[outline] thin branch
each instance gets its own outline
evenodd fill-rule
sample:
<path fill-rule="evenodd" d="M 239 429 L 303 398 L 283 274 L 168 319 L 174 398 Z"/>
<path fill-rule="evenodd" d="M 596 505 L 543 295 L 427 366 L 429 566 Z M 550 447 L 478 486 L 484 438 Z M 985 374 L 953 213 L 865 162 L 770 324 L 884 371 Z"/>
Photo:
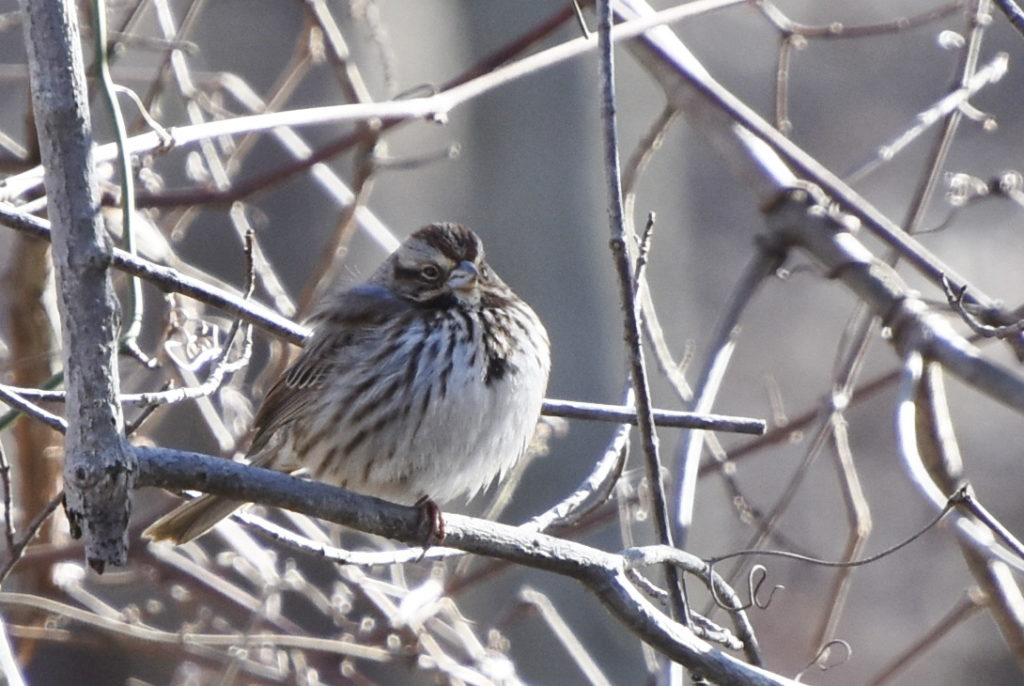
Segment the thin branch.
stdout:
<path fill-rule="evenodd" d="M 917 396 L 918 422 L 920 429 L 916 436 L 922 461 L 929 474 L 940 488 L 945 489 L 963 484 L 963 465 L 950 414 L 941 367 L 934 363 L 926 365 Z M 1024 596 L 1009 567 L 988 549 L 969 536 L 959 535 L 958 542 L 968 567 L 986 597 L 986 607 L 999 629 L 1007 646 L 1019 665 L 1024 667 Z M 995 526 L 988 526 L 992 532 L 1005 531 L 1004 527 L 982 508 L 977 512 L 972 512 L 975 501 L 969 485 L 965 490 L 965 502 L 962 506 L 968 517 L 980 515 L 979 522 L 989 518 Z M 1007 533 L 1003 540 L 1020 553 L 1020 546 L 1015 537 Z"/>
<path fill-rule="evenodd" d="M 962 509 L 974 516 L 987 527 L 1011 550 L 1024 560 L 1024 544 L 986 508 L 975 497 L 973 489 L 968 485 L 961 505 Z"/>
<path fill-rule="evenodd" d="M 741 100 L 713 79 L 700 62 L 670 31 L 650 31 L 630 44 L 641 63 L 662 86 L 678 106 L 685 108 L 720 149 L 737 174 L 757 196 L 762 205 L 770 205 L 779 192 L 792 185 L 794 172 L 825 190 L 832 200 L 863 223 L 867 230 L 900 252 L 910 265 L 937 285 L 944 273 L 958 289 L 966 280 L 882 213 L 814 157 L 787 138 Z M 653 10 L 642 0 L 615 0 L 622 18 L 631 20 L 653 16 Z M 977 289 L 971 289 L 971 301 L 992 311 L 998 320 L 1017 321 L 1014 317 L 998 309 L 991 298 Z"/>
<path fill-rule="evenodd" d="M 326 288 L 337 281 L 333 278 L 340 263 L 339 257 L 352 237 L 356 222 L 356 214 L 368 203 L 374 184 L 374 180 L 377 170 L 375 158 L 379 134 L 374 134 L 359 148 L 356 174 L 351 199 L 343 209 L 327 242 L 320 250 L 320 255 L 310 272 L 302 291 L 298 298 L 298 312 L 303 316 L 307 316 L 313 306 L 322 298 Z"/>
<path fill-rule="evenodd" d="M 641 314 L 641 323 L 660 371 L 665 375 L 678 395 L 686 402 L 693 396 L 683 372 L 689 358 L 685 353 L 682 362 L 676 363 L 664 335 L 645 273 L 646 256 L 654 226 L 655 214 L 651 212 L 640 240 L 641 248 L 638 252 L 635 280 L 636 284 L 636 294 Z M 666 106 L 637 145 L 626 164 L 622 174 L 624 217 L 627 222 L 631 222 L 634 215 L 638 181 L 653 158 L 655 152 L 660 149 L 672 124 L 680 118 L 681 112 L 678 108 Z"/>
<path fill-rule="evenodd" d="M 745 547 L 749 550 L 759 550 L 770 540 L 783 516 L 794 501 L 804 481 L 810 472 L 811 467 L 826 447 L 832 436 L 833 423 L 829 421 L 831 411 L 823 409 L 816 414 L 817 427 L 807 445 L 801 460 L 785 483 L 785 487 L 768 510 L 757 517 L 753 534 Z M 727 578 L 735 579 L 742 565 L 742 561 L 738 559 L 735 568 Z"/>
<path fill-rule="evenodd" d="M 947 277 L 943 276 L 942 285 L 949 305 L 974 332 L 984 337 L 1005 338 L 1013 336 L 1019 336 L 1024 330 L 1024 319 L 1020 319 L 1013 323 L 999 326 L 990 325 L 981 321 L 965 307 L 964 300 L 968 287 L 966 283 L 955 290 Z"/>
<path fill-rule="evenodd" d="M 627 458 L 631 426 L 628 422 L 618 425 L 601 457 L 595 463 L 594 467 L 576 490 L 546 511 L 534 517 L 524 526 L 536 530 L 544 531 L 556 526 L 571 525 L 577 522 L 602 504 L 607 501 L 618 481 Z M 625 403 L 630 404 L 634 393 L 630 388 L 626 393 Z"/>
<path fill-rule="evenodd" d="M 147 550 L 154 560 L 166 568 L 179 571 L 194 583 L 212 592 L 216 598 L 220 598 L 248 613 L 258 613 L 262 603 L 260 598 L 206 566 L 202 558 L 197 559 L 187 551 L 164 543 L 159 544 L 149 543 Z M 282 632 L 294 635 L 303 633 L 302 628 L 285 616 L 267 618 L 269 623 Z"/>
<path fill-rule="evenodd" d="M 912 348 L 904 356 L 896 414 L 896 439 L 902 463 L 907 475 L 929 505 L 945 513 L 949 506 L 949 500 L 945 501 L 939 486 L 929 472 L 921 452 L 918 434 L 918 408 L 923 383 L 924 365 L 922 353 Z M 1024 560 L 997 543 L 993 538 L 991 531 L 967 516 L 958 515 L 955 519 L 955 530 L 963 545 L 969 546 L 974 552 L 993 562 L 1000 561 L 1020 571 L 1024 571 Z M 1024 617 L 1024 596 L 1016 605 L 1020 607 L 1018 615 Z M 962 494 L 961 499 L 968 493 L 966 486 L 962 486 L 958 492 Z M 1020 596 L 1019 588 L 1015 594 Z"/>
<path fill-rule="evenodd" d="M 769 0 L 756 3 L 757 8 L 779 32 L 779 44 L 776 61 L 775 96 L 775 125 L 783 136 L 792 135 L 792 122 L 789 116 L 789 92 L 790 70 L 793 54 L 799 47 L 805 45 L 809 39 L 848 39 L 903 31 L 935 21 L 951 14 L 964 5 L 963 0 L 956 0 L 943 6 L 933 8 L 909 17 L 901 17 L 895 20 L 873 24 L 849 26 L 839 22 L 831 22 L 824 26 L 812 26 L 801 24 L 790 19 Z"/>
<path fill-rule="evenodd" d="M 2 586 L 14 567 L 24 554 L 27 548 L 40 529 L 49 518 L 64 501 L 64 495 L 63 490 L 50 500 L 46 507 L 42 509 L 24 529 L 22 536 L 9 550 L 9 557 L 0 568 L 0 586 Z"/>
<path fill-rule="evenodd" d="M 448 547 L 434 546 L 425 549 L 421 547 L 401 547 L 391 550 L 350 550 L 306 537 L 250 512 L 243 510 L 234 512 L 231 517 L 251 528 L 259 537 L 282 545 L 294 551 L 299 552 L 338 564 L 369 568 L 422 562 L 426 560 L 435 561 L 464 556 L 463 552 Z M 152 545 L 167 545 L 159 542 Z"/>
<path fill-rule="evenodd" d="M 891 161 L 904 149 L 933 126 L 944 120 L 954 112 L 961 111 L 967 105 L 970 99 L 985 87 L 998 82 L 1007 73 L 1009 56 L 1005 53 L 998 53 L 989 63 L 977 71 L 960 87 L 942 98 L 932 106 L 916 115 L 916 123 L 908 128 L 892 140 L 879 146 L 873 158 L 859 165 L 846 176 L 847 183 L 854 184 L 884 164 Z"/>
<path fill-rule="evenodd" d="M 985 600 L 982 594 L 975 588 L 966 592 L 944 616 L 936 623 L 932 629 L 926 632 L 895 660 L 865 682 L 871 686 L 880 686 L 889 682 L 900 672 L 915 660 L 921 657 L 936 646 L 940 640 L 944 637 L 953 629 L 959 626 L 983 607 Z"/>
<path fill-rule="evenodd" d="M 170 267 L 165 267 L 140 257 L 134 257 L 124 251 L 114 248 L 111 254 L 111 265 L 118 269 L 139 276 L 164 292 L 177 292 L 218 308 L 258 327 L 269 333 L 292 343 L 301 343 L 308 333 L 306 329 L 275 313 L 263 306 L 184 274 Z M 45 240 L 51 240 L 50 221 L 24 214 L 0 202 L 0 222 L 10 227 Z"/>
<path fill-rule="evenodd" d="M 766 428 L 766 420 L 722 415 L 655 409 L 652 411 L 655 424 L 662 427 L 699 429 L 753 435 L 763 435 Z M 247 359 L 247 352 L 243 350 L 235 360 L 225 361 L 223 352 L 231 346 L 226 346 L 218 356 L 210 376 L 201 386 L 172 389 L 162 391 L 121 394 L 118 401 L 124 405 L 144 405 L 174 403 L 210 394 L 210 386 L 218 384 L 223 375 L 237 371 Z M 544 401 L 541 413 L 547 416 L 633 425 L 637 424 L 636 410 L 630 405 L 613 405 L 549 398 Z M 56 429 L 63 430 L 63 419 L 29 402 L 33 400 L 49 402 L 64 402 L 66 392 L 14 387 L 0 383 L 0 402 L 6 402 L 31 414 Z"/>
<path fill-rule="evenodd" d="M 994 0 L 996 4 L 1008 19 L 1013 27 L 1024 36 L 1024 12 L 1015 0 Z"/>
<path fill-rule="evenodd" d="M 917 437 L 917 404 L 924 364 L 921 352 L 912 349 L 905 357 L 900 380 L 900 395 L 896 413 L 897 442 L 904 467 L 912 483 L 922 494 L 932 507 L 939 507 L 944 499 L 941 491 L 936 483 L 932 480 L 925 467 L 919 451 Z"/>
<path fill-rule="evenodd" d="M 177 645 L 184 643 L 202 646 L 272 645 L 322 651 L 383 662 L 393 659 L 390 652 L 384 649 L 364 645 L 356 641 L 287 634 L 253 634 L 249 635 L 188 633 L 164 631 L 141 624 L 122 621 L 40 596 L 9 592 L 0 592 L 0 605 L 36 608 L 47 613 L 90 625 L 118 635 L 128 636 L 154 643 Z"/>
<path fill-rule="evenodd" d="M 951 14 L 964 6 L 964 0 L 955 0 L 944 5 L 925 10 L 917 14 L 888 21 L 851 26 L 838 22 L 831 22 L 826 25 L 818 26 L 803 24 L 790 19 L 770 1 L 759 2 L 756 7 L 780 33 L 787 37 L 795 35 L 804 38 L 829 39 L 853 39 L 889 33 L 901 32 L 926 25 Z"/>
<path fill-rule="evenodd" d="M 841 394 L 834 404 L 834 410 L 830 416 L 831 432 L 843 500 L 847 516 L 848 532 L 841 559 L 845 561 L 855 560 L 860 556 L 866 545 L 872 529 L 871 511 L 856 468 L 845 413 L 846 394 Z M 833 641 L 853 582 L 852 568 L 846 567 L 839 570 L 831 582 L 828 597 L 832 598 L 814 634 L 817 652 L 823 651 Z"/>
<path fill-rule="evenodd" d="M 917 232 L 922 228 L 926 212 L 930 205 L 937 185 L 940 180 L 963 116 L 963 110 L 958 108 L 948 113 L 943 122 L 940 135 L 935 140 L 928 154 L 928 163 L 923 167 L 926 171 L 916 187 L 904 221 L 904 226 L 909 234 Z M 969 83 L 975 72 L 979 60 L 984 33 L 991 24 L 988 15 L 988 8 L 985 3 L 974 2 L 968 16 L 968 43 L 961 51 L 955 87 L 961 88 Z M 893 250 L 893 257 L 889 262 L 894 263 L 898 254 Z"/>
<path fill-rule="evenodd" d="M 716 400 L 739 335 L 739 324 L 741 317 L 766 279 L 775 272 L 785 258 L 785 251 L 769 244 L 769 241 L 761 241 L 754 256 L 742 274 L 721 316 L 709 345 L 708 359 L 697 384 L 693 407 L 699 413 L 709 410 Z M 706 437 L 703 431 L 688 432 L 679 448 L 672 504 L 674 513 L 673 522 L 678 545 L 685 547 L 692 521 L 696 500 L 696 489 L 701 458 Z"/>
<path fill-rule="evenodd" d="M 761 453 L 763 448 L 790 440 L 794 432 L 802 432 L 816 420 L 821 417 L 822 407 L 812 407 L 798 416 L 790 418 L 787 424 L 773 427 L 760 437 L 730 450 L 727 461 L 715 461 L 704 464 L 699 471 L 700 478 L 722 471 L 729 465 L 734 465 L 740 461 L 749 459 Z M 896 382 L 898 378 L 898 372 L 888 372 L 872 378 L 854 389 L 849 398 L 850 406 L 864 402 L 878 395 Z M 826 403 L 830 401 L 826 399 L 821 403 Z"/>
<path fill-rule="evenodd" d="M 621 175 L 618 147 L 618 128 L 616 112 L 615 75 L 612 35 L 612 0 L 598 0 L 598 26 L 605 170 L 609 205 L 610 248 L 618 281 L 627 356 L 637 409 L 638 426 L 650 490 L 655 532 L 660 544 L 674 546 L 672 529 L 670 523 L 657 435 L 652 414 L 651 398 L 637 307 L 634 259 L 631 254 L 630 238 L 626 234 Z M 665 572 L 675 616 L 689 626 L 689 611 L 683 588 L 674 567 L 666 565 Z"/>
<path fill-rule="evenodd" d="M 488 92 L 596 49 L 594 41 L 583 38 L 577 38 L 493 70 L 457 86 L 429 96 L 374 103 L 358 103 L 291 110 L 226 119 L 168 129 L 176 148 L 221 137 L 270 130 L 280 127 L 301 127 L 348 122 L 407 120 L 425 119 L 442 122 L 452 110 Z M 612 40 L 618 42 L 633 38 L 654 27 L 682 20 L 731 6 L 742 4 L 747 0 L 696 0 L 643 18 L 617 25 L 613 32 Z M 18 197 L 38 187 L 43 172 L 40 167 L 4 180 L 7 197 Z M 128 152 L 134 154 L 164 151 L 165 141 L 156 132 L 150 132 L 129 138 Z M 96 163 L 114 160 L 117 154 L 116 144 L 104 144 L 95 149 L 94 156 Z"/>
<path fill-rule="evenodd" d="M 653 424 L 657 426 L 710 430 L 759 435 L 763 434 L 766 428 L 765 420 L 703 413 L 649 409 Z M 543 415 L 618 423 L 622 422 L 638 426 L 638 411 L 630 406 L 608 405 L 578 401 L 546 399 L 543 406 Z"/>
<path fill-rule="evenodd" d="M 588 652 L 571 626 L 567 623 L 550 598 L 542 592 L 528 586 L 518 590 L 518 601 L 532 608 L 540 617 L 592 686 L 611 686 L 612 684 Z"/>
<path fill-rule="evenodd" d="M 730 605 L 723 607 L 732 618 L 738 635 L 744 646 L 748 659 L 754 664 L 762 664 L 762 659 L 759 645 L 748 618 L 743 608 L 739 608 L 739 599 L 737 594 L 713 568 L 713 564 L 681 549 L 662 545 L 628 548 L 621 553 L 626 560 L 626 570 L 636 570 L 648 566 L 660 564 L 668 564 L 687 572 L 699 579 L 706 585 L 714 596 L 725 599 Z"/>
<path fill-rule="evenodd" d="M 321 146 L 314 150 L 304 143 L 292 129 L 280 128 L 271 131 L 297 160 L 249 179 L 240 181 L 227 189 L 193 189 L 185 191 L 164 191 L 156 195 L 140 193 L 139 206 L 174 206 L 183 204 L 214 203 L 226 204 L 246 197 L 262 189 L 281 183 L 296 174 L 312 169 L 313 176 L 325 187 L 333 190 L 342 205 L 351 202 L 352 192 L 338 193 L 342 186 L 329 168 L 319 164 L 361 143 L 371 132 L 361 129 Z M 565 8 L 483 58 L 468 69 L 447 82 L 439 89 L 443 91 L 485 74 L 516 57 L 558 29 L 570 16 L 570 10 Z M 218 74 L 219 85 L 227 90 L 251 112 L 265 112 L 273 103 L 266 103 L 241 79 L 231 74 Z M 359 208 L 357 215 L 362 227 L 382 245 L 387 247 L 386 236 L 381 230 L 384 226 L 365 208 Z M 382 132 L 409 120 L 390 120 L 381 122 L 378 131 Z"/>
<path fill-rule="evenodd" d="M 10 464 L 3 446 L 2 440 L 0 440 L 0 484 L 3 488 L 4 534 L 7 551 L 13 550 L 15 543 L 15 534 L 14 517 L 12 505 L 12 486 L 10 470 Z"/>

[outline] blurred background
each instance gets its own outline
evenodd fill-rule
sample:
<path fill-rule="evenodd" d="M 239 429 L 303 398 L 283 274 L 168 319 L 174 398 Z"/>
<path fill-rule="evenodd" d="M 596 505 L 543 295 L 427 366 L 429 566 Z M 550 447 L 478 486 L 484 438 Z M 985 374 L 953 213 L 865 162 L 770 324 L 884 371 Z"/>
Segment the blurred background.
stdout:
<path fill-rule="evenodd" d="M 56 608 L 3 607 L 16 654 L 32 684 L 221 683 L 237 671 L 241 683 L 360 683 L 469 683 L 469 674 L 425 660 L 426 647 L 394 625 L 362 584 L 444 582 L 484 651 L 474 657 L 464 644 L 445 653 L 498 683 L 510 673 L 530 684 L 592 683 L 526 587 L 545 594 L 608 683 L 655 683 L 651 654 L 592 597 L 564 578 L 475 560 L 466 569 L 447 566 L 355 572 L 277 548 L 255 552 L 212 534 L 188 552 L 155 552 L 136 539 L 130 569 L 99 578 L 83 570 L 61 515 L 3 585 L 96 613 L 161 628 L 227 633 L 248 626 L 326 637 L 342 631 L 371 646 L 401 644 L 401 656 L 383 660 L 269 648 L 242 655 L 222 646 L 190 651 L 73 619 Z M 372 159 L 373 176 L 359 199 L 373 216 L 346 234 L 330 277 L 352 284 L 366 278 L 388 252 L 365 226 L 384 226 L 400 239 L 432 220 L 462 221 L 481 234 L 492 266 L 544 319 L 554 348 L 549 397 L 618 404 L 627 379 L 621 317 L 610 252 L 596 54 L 591 52 L 485 93 L 452 111 L 445 122 L 409 121 L 382 132 Z M 421 95 L 451 82 L 542 26 L 553 26 L 516 57 L 577 38 L 582 33 L 569 3 L 366 0 L 339 2 L 251 0 L 120 2 L 109 2 L 113 77 L 148 102 L 153 116 L 167 127 L 251 113 L 349 102 L 353 72 L 373 101 Z M 910 126 L 953 87 L 976 3 L 897 0 L 859 2 L 781 1 L 733 6 L 672 27 L 715 78 L 765 118 L 776 123 L 780 44 L 790 49 L 785 100 L 792 139 L 836 174 L 849 175 Z M 727 480 L 712 470 L 700 482 L 689 551 L 704 558 L 748 547 L 758 517 L 802 478 L 768 545 L 838 560 L 850 533 L 832 444 L 804 466 L 857 300 L 797 252 L 751 303 L 716 412 L 765 418 L 784 440 L 756 445 L 750 437 L 718 435 L 725 452 L 745 451 Z M 767 561 L 767 586 L 785 584 L 766 610 L 750 610 L 770 670 L 793 676 L 814 660 L 828 608 L 836 608 L 832 635 L 850 644 L 849 660 L 806 678 L 827 685 L 878 683 L 885 670 L 937 627 L 945 632 L 886 683 L 1018 683 L 1021 663 L 970 591 L 974 584 L 950 531 L 939 526 L 893 556 L 852 571 L 846 597 L 837 600 L 837 570 L 780 560 Z M 241 230 L 250 225 L 276 279 L 261 282 L 255 297 L 290 317 L 346 216 L 346 203 L 306 171 L 272 179 L 255 192 L 210 202 L 198 192 L 235 188 L 279 170 L 295 159 L 279 137 L 265 133 L 139 159 L 141 253 L 238 288 L 242 282 Z M 648 277 L 665 339 L 694 383 L 717 321 L 765 229 L 755 196 L 736 180 L 701 131 L 679 117 L 668 130 L 634 189 L 637 226 L 656 212 Z M 1020 111 L 1022 38 L 996 10 L 979 45 L 982 65 L 1002 50 L 1009 53 L 1009 74 L 970 101 L 988 120 L 964 119 L 952 143 L 918 238 L 977 287 L 1015 308 L 1024 282 L 1021 208 L 1012 193 L 990 194 L 989 180 L 1020 167 L 1024 124 Z M 861 555 L 877 552 L 910 536 L 934 516 L 902 469 L 893 438 L 894 384 L 884 383 L 842 415 L 871 520 Z M 1 382 L 36 387 L 60 367 L 49 294 L 45 247 L 0 229 Z M 950 378 L 947 386 L 968 477 L 986 505 L 1014 532 L 1024 525 L 1020 416 Z M 258 331 L 253 363 L 205 401 L 157 409 L 135 436 L 139 441 L 230 456 L 244 435 L 249 410 L 282 351 Z M 180 364 L 172 374 L 167 345 L 213 347 L 231 321 L 220 312 L 145 288 L 146 318 L 141 347 L 162 362 L 156 371 L 125 358 L 121 372 L 126 391 L 158 390 L 165 381 L 188 382 Z M 613 425 L 573 421 L 527 469 L 501 521 L 519 523 L 564 498 L 585 478 L 613 435 Z M 0 169 L 10 178 L 36 165 L 22 29 L 14 1 L 0 0 Z M 24 417 L 0 431 L 13 470 L 17 522 L 23 527 L 54 493 L 60 455 L 54 435 L 29 436 Z M 654 541 L 646 510 L 642 459 L 636 441 L 616 499 L 567 535 L 609 550 Z M 856 183 L 856 189 L 901 225 L 928 170 L 936 128 Z M 626 162 L 665 107 L 665 95 L 627 50 L 616 51 L 621 155 Z M 368 170 L 366 148 L 354 145 L 324 162 L 351 189 Z M 898 359 L 883 336 L 874 335 L 858 387 L 897 369 Z M 359 128 L 340 124 L 295 130 L 312 150 L 321 150 Z M 657 407 L 687 408 L 650 356 Z M 146 491 L 135 500 L 139 529 L 174 501 Z M 682 430 L 659 431 L 669 479 L 675 478 Z M 251 607 L 204 577 L 201 568 L 242 587 Z M 942 291 L 901 269 L 935 306 L 946 307 Z M 96 138 L 111 141 L 110 121 L 94 97 Z M 330 29 L 337 29 L 351 55 L 344 64 L 332 57 Z M 985 354 L 1011 368 L 1020 364 L 1007 348 L 989 345 Z M 371 548 L 388 544 L 332 531 L 332 540 Z M 90 10 L 82 6 L 86 62 L 91 65 Z M 133 132 L 147 130 L 133 105 L 121 99 Z M 490 501 L 484 496 L 461 510 L 479 514 Z M 768 16 L 796 21 L 785 35 Z M 865 234 L 858 234 L 879 257 L 887 250 Z M 105 190 L 113 191 L 117 174 L 105 166 Z M 974 189 L 966 204 L 954 190 Z"/>

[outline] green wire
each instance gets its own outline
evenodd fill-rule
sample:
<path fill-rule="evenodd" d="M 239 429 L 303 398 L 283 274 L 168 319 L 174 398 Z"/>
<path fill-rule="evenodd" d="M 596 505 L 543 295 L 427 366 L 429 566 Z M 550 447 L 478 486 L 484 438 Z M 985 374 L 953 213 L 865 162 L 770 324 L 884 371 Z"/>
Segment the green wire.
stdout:
<path fill-rule="evenodd" d="M 122 114 L 117 104 L 114 84 L 111 76 L 107 57 L 106 22 L 104 0 L 92 0 L 96 72 L 106 106 L 114 124 L 118 148 L 118 163 L 122 189 L 123 237 L 125 250 L 135 256 L 136 248 L 132 226 L 132 215 L 135 204 L 135 192 L 127 146 L 127 133 Z M 128 326 L 122 328 L 121 343 L 135 353 L 141 353 L 135 341 L 141 330 L 143 316 L 142 307 L 142 287 L 140 278 L 131 276 L 128 298 Z M 11 425 L 22 413 L 16 409 L 0 415 L 0 432 Z M 40 386 L 45 390 L 51 390 L 62 384 L 64 377 L 62 370 L 48 379 Z"/>
<path fill-rule="evenodd" d="M 104 0 L 92 0 L 96 74 L 105 104 L 114 126 L 118 152 L 118 165 L 122 190 L 122 211 L 123 241 L 125 250 L 133 256 L 137 253 L 132 221 L 135 204 L 135 189 L 127 143 L 127 133 L 122 113 L 117 103 L 116 88 L 111 75 L 107 53 L 107 30 Z M 147 358 L 138 347 L 136 340 L 141 330 L 143 318 L 142 284 L 138 277 L 132 275 L 129 279 L 126 325 L 122 326 L 121 345 L 142 361 Z"/>
<path fill-rule="evenodd" d="M 0 431 L 2 431 L 10 426 L 22 413 L 20 410 L 11 410 L 0 416 Z M 53 390 L 62 384 L 64 379 L 63 370 L 54 374 L 41 385 L 42 390 Z"/>

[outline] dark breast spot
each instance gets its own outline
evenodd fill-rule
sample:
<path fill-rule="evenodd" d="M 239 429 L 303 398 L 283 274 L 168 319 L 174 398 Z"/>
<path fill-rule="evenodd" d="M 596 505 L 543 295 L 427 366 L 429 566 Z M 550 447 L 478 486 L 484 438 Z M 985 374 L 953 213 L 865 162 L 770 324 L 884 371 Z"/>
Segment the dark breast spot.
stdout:
<path fill-rule="evenodd" d="M 511 366 L 505 358 L 496 356 L 490 356 L 488 361 L 484 379 L 485 386 L 489 386 L 503 379 L 511 370 Z"/>

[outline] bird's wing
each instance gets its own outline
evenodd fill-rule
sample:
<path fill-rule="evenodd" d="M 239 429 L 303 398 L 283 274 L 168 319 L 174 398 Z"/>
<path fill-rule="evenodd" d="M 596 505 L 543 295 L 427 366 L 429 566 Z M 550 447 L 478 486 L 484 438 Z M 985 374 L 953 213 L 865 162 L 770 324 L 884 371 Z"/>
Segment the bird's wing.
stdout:
<path fill-rule="evenodd" d="M 314 329 L 298 359 L 275 381 L 262 402 L 254 420 L 255 431 L 249 453 L 254 464 L 264 464 L 272 458 L 272 451 L 262 452 L 274 434 L 305 414 L 313 402 L 321 397 L 324 385 L 344 357 L 344 349 L 362 344 L 372 332 L 410 306 L 384 287 L 363 284 L 334 296 L 312 318 Z"/>

